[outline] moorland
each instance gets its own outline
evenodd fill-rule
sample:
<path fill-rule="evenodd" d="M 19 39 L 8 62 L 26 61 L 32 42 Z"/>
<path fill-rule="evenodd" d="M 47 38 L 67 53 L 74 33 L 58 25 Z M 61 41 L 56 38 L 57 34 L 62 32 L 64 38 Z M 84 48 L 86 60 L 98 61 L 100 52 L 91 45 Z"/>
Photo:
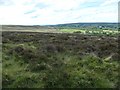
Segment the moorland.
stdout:
<path fill-rule="evenodd" d="M 119 39 L 118 41 L 119 34 L 117 24 L 109 23 L 99 24 L 93 23 L 95 24 L 80 24 L 75 24 L 52 25 L 44 26 L 38 26 L 40 25 L 32 26 L 9 25 L 3 25 L 2 29 L 2 73 L 3 81 L 2 79 L 3 88 L 119 88 L 119 77 L 120 79 L 119 72 L 119 51 L 118 47 Z"/>

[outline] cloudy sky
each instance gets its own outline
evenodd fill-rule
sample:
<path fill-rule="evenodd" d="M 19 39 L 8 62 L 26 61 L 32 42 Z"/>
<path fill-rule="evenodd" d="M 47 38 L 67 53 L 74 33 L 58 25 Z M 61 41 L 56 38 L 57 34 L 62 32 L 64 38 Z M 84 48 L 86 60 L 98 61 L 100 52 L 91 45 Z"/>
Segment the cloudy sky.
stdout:
<path fill-rule="evenodd" d="M 118 20 L 118 4 L 119 0 L 0 0 L 0 24 L 8 24 L 27 25 L 41 25 L 56 24 L 67 23 L 86 22 L 117 22 Z"/>

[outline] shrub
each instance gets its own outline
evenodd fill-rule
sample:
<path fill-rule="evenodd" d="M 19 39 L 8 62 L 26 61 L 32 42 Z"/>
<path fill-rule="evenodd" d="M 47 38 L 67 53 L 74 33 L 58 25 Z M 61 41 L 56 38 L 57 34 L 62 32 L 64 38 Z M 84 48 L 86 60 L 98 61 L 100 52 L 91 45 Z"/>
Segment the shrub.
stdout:
<path fill-rule="evenodd" d="M 56 50 L 59 52 L 64 52 L 65 51 L 64 46 L 58 45 L 56 45 Z"/>
<path fill-rule="evenodd" d="M 48 44 L 46 45 L 42 47 L 41 46 L 42 51 L 43 51 L 47 53 L 56 53 L 57 51 L 56 47 L 54 47 L 56 46 L 52 44 Z"/>
<path fill-rule="evenodd" d="M 44 63 L 39 63 L 41 64 L 37 63 L 33 63 L 35 64 L 29 64 L 28 69 L 29 67 L 30 71 L 34 72 L 43 71 L 41 70 L 46 70 L 47 69 L 47 65 Z"/>
<path fill-rule="evenodd" d="M 73 33 L 83 33 L 80 31 L 76 31 Z"/>

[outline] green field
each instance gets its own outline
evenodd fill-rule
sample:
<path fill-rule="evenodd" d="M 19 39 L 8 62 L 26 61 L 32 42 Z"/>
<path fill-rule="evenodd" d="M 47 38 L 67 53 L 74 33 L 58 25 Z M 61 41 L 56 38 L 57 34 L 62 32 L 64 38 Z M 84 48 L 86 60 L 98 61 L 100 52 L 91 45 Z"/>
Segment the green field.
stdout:
<path fill-rule="evenodd" d="M 119 33 L 119 31 L 117 30 L 88 30 L 74 29 L 61 29 L 58 31 L 65 33 L 75 33 L 88 34 L 107 34 L 110 35 L 108 34 L 115 35 Z"/>

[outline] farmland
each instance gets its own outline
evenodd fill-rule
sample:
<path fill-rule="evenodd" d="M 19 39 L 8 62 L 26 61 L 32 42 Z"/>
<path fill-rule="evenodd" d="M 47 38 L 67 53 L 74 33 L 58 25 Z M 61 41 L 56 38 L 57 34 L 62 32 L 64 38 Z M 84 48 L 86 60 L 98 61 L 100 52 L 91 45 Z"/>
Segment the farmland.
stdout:
<path fill-rule="evenodd" d="M 2 73 L 3 77 L 3 88 L 119 88 L 119 66 L 118 43 L 118 31 L 116 30 L 112 30 L 94 31 L 88 30 L 90 31 L 79 29 L 74 29 L 62 28 L 54 29 L 55 33 L 49 32 L 48 28 L 47 28 L 45 33 L 45 31 L 39 32 L 31 32 L 31 30 L 36 30 L 36 28 L 34 29 L 26 28 L 29 30 L 25 32 L 23 32 L 17 29 L 15 30 L 17 31 L 11 30 L 12 31 L 7 30 L 2 32 L 2 52 L 3 63 L 2 67 L 3 71 Z M 103 33 L 106 32 L 108 33 Z"/>
<path fill-rule="evenodd" d="M 63 33 L 75 33 L 88 34 L 95 35 L 93 34 L 102 35 L 106 35 L 104 34 L 109 35 L 118 35 L 119 31 L 118 33 L 118 30 L 84 30 L 80 29 L 82 30 L 78 29 L 60 29 L 59 31 Z"/>
<path fill-rule="evenodd" d="M 2 27 L 2 31 L 8 31 L 12 32 L 10 31 L 21 32 L 39 32 L 54 33 L 77 33 L 81 34 L 94 35 L 106 35 L 115 36 L 117 35 L 118 37 L 119 32 L 117 26 L 116 28 L 116 24 L 114 25 L 113 23 L 113 26 L 115 26 L 115 28 L 108 28 L 110 27 L 105 28 L 101 28 L 90 26 L 92 27 L 88 26 L 85 28 L 86 27 L 82 27 L 76 28 L 78 27 L 70 28 L 68 26 L 58 27 L 57 25 L 53 26 L 25 26 L 11 25 L 3 25 Z"/>

